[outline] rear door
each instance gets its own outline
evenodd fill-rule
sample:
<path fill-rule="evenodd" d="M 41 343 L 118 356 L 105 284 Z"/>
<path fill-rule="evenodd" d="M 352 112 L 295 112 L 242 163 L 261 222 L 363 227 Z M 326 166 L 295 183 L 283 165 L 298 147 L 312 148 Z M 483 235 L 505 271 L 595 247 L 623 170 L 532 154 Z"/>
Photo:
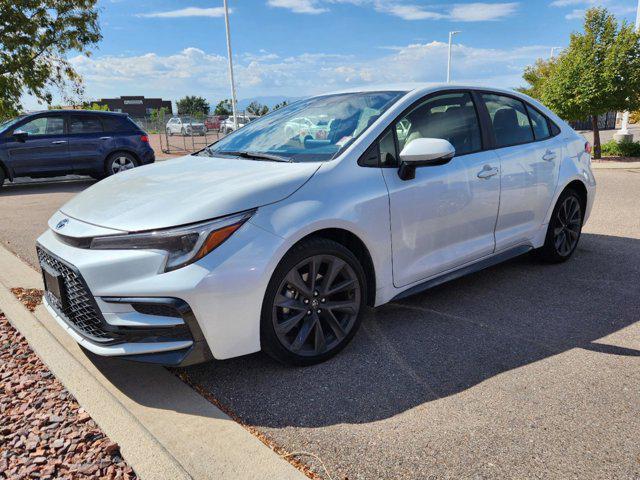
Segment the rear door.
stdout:
<path fill-rule="evenodd" d="M 79 173 L 98 171 L 102 171 L 104 167 L 103 164 L 113 136 L 104 132 L 104 128 L 99 116 L 90 114 L 71 114 L 69 117 L 69 155 L 75 171 Z"/>
<path fill-rule="evenodd" d="M 390 203 L 394 286 L 400 287 L 426 279 L 494 253 L 494 231 L 500 196 L 499 160 L 494 151 L 486 151 L 477 111 L 471 93 L 464 92 L 438 93 L 428 98 L 397 120 L 392 130 L 380 142 L 380 156 L 384 166 L 392 165 L 397 168 L 383 168 L 383 174 L 389 191 Z M 456 156 L 445 165 L 416 168 L 415 179 L 403 180 L 398 176 L 396 151 L 400 152 L 405 145 L 418 138 L 444 138 L 456 148 Z M 393 138 L 394 134 L 398 144 L 395 150 Z"/>
<path fill-rule="evenodd" d="M 493 128 L 496 150 L 501 162 L 501 193 L 500 208 L 496 225 L 496 251 L 529 242 L 541 228 L 553 198 L 558 179 L 560 162 L 562 155 L 562 144 L 558 137 L 552 137 L 550 121 L 536 109 L 517 98 L 505 95 L 484 92 L 481 96 L 488 111 Z"/>
<path fill-rule="evenodd" d="M 46 114 L 30 118 L 15 128 L 14 132 L 26 132 L 28 136 L 25 142 L 16 141 L 10 136 L 6 147 L 9 160 L 16 176 L 27 176 L 34 174 L 70 173 L 71 169 L 69 164 L 68 145 L 64 115 L 60 114 Z"/>

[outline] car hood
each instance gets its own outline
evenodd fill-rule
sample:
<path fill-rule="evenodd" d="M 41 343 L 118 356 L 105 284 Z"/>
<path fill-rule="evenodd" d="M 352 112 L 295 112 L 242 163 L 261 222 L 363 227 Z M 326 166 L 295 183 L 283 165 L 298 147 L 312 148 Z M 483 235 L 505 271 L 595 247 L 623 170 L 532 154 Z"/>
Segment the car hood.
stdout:
<path fill-rule="evenodd" d="M 292 194 L 306 182 L 321 166 L 317 163 L 289 163 L 233 158 L 188 156 L 133 169 L 110 177 L 85 190 L 63 206 L 60 211 L 69 217 L 98 226 L 125 231 L 143 231 L 188 224 L 210 219 L 277 202 Z"/>

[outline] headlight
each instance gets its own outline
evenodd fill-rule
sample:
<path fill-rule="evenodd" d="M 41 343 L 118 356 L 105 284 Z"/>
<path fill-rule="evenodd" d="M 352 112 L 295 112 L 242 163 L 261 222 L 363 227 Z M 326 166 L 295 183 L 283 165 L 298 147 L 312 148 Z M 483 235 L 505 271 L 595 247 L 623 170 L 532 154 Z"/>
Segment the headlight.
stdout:
<path fill-rule="evenodd" d="M 249 211 L 211 221 L 188 226 L 148 232 L 98 237 L 93 238 L 90 245 L 90 249 L 109 250 L 117 250 L 136 249 L 159 250 L 166 252 L 167 258 L 164 270 L 166 272 L 180 268 L 201 259 L 224 242 L 250 218 L 255 211 Z"/>

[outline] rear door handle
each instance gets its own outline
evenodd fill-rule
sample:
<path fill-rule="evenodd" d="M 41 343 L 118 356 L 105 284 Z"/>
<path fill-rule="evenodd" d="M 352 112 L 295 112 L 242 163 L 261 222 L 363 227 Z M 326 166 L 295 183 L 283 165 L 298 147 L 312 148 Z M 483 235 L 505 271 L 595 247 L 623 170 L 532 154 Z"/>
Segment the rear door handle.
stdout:
<path fill-rule="evenodd" d="M 550 150 L 547 150 L 543 156 L 542 159 L 545 161 L 551 161 L 555 160 L 557 156 L 555 152 Z"/>
<path fill-rule="evenodd" d="M 495 167 L 492 167 L 488 165 L 485 165 L 483 169 L 479 172 L 478 171 L 477 177 L 481 179 L 487 179 L 496 175 L 499 173 L 499 169 Z"/>
<path fill-rule="evenodd" d="M 113 137 L 107 136 L 103 136 L 105 137 L 100 137 L 100 140 L 108 140 L 112 138 Z"/>
<path fill-rule="evenodd" d="M 50 142 L 55 145 L 58 144 L 64 144 L 68 142 L 65 140 L 58 140 L 60 141 L 56 141 Z"/>

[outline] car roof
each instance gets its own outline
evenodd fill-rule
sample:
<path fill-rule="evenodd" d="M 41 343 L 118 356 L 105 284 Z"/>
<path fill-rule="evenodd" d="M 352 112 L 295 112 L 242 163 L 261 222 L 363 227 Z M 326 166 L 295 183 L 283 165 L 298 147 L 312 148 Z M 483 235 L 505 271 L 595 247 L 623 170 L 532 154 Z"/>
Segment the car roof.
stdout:
<path fill-rule="evenodd" d="M 43 114 L 79 114 L 91 114 L 104 115 L 124 117 L 128 116 L 126 113 L 96 110 L 56 109 L 50 110 L 44 110 L 33 112 L 29 112 L 23 116 L 29 116 Z"/>

